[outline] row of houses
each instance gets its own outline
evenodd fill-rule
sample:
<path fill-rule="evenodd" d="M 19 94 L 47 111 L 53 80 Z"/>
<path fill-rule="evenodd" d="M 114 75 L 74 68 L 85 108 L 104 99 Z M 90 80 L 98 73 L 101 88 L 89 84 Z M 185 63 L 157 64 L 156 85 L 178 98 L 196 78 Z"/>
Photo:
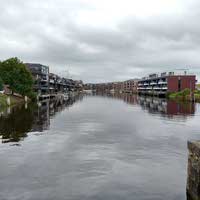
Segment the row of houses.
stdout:
<path fill-rule="evenodd" d="M 188 75 L 185 71 L 183 74 L 179 73 L 177 74 L 174 72 L 163 72 L 165 73 L 157 74 L 151 74 L 146 77 L 144 77 L 140 79 L 133 79 L 122 82 L 99 83 L 97 84 L 86 84 L 84 88 L 84 89 L 88 89 L 97 91 L 110 91 L 122 93 L 122 92 L 127 93 L 135 93 L 144 94 L 165 95 L 169 92 L 176 92 L 181 91 L 187 88 L 191 90 L 191 91 L 195 90 L 197 81 L 195 75 Z"/>
<path fill-rule="evenodd" d="M 132 93 L 136 93 L 137 91 L 138 83 L 139 79 L 131 79 L 121 82 L 116 82 L 100 83 L 95 84 L 89 83 L 84 85 L 84 89 L 87 90 L 91 90 L 99 92 L 105 92 L 103 91 L 112 92 L 119 92 Z"/>
<path fill-rule="evenodd" d="M 59 76 L 55 74 L 49 72 L 49 67 L 41 64 L 31 63 L 26 63 L 26 65 L 28 69 L 31 73 L 35 82 L 34 85 L 34 91 L 37 93 L 39 97 L 48 97 L 53 96 L 59 93 L 66 93 L 71 92 L 78 91 L 82 90 L 83 86 L 83 85 L 82 81 L 77 81 Z"/>

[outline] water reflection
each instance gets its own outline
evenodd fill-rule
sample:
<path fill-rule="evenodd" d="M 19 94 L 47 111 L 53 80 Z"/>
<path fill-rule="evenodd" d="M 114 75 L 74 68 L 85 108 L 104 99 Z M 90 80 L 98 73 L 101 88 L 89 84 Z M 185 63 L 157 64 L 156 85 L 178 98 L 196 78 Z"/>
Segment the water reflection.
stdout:
<path fill-rule="evenodd" d="M 40 199 L 68 199 L 73 200 L 90 199 L 113 199 L 118 200 L 122 199 L 153 200 L 157 199 L 168 200 L 186 200 L 187 154 L 187 141 L 199 139 L 200 121 L 200 111 L 199 104 L 193 105 L 171 104 L 166 99 L 161 99 L 130 95 L 102 94 L 106 96 L 86 96 L 82 102 L 72 103 L 73 107 L 69 109 L 69 105 L 59 104 L 52 102 L 41 102 L 40 106 L 32 105 L 24 106 L 6 111 L 1 118 L 5 122 L 0 125 L 0 132 L 5 141 L 15 141 L 8 144 L 1 145 L 0 199 L 27 199 L 31 200 Z M 21 140 L 27 136 L 27 132 L 32 132 L 24 142 L 14 142 Z M 23 145 L 23 149 L 9 146 L 18 144 Z M 34 136 L 40 134 L 41 136 Z"/>
<path fill-rule="evenodd" d="M 100 96 L 104 96 L 117 99 L 120 99 L 129 104 L 136 105 L 138 104 L 139 105 L 145 110 L 152 114 L 160 114 L 164 117 L 168 117 L 170 118 L 180 116 L 178 117 L 184 118 L 187 116 L 194 115 L 195 113 L 195 103 L 189 102 L 177 102 L 172 100 L 168 100 L 164 98 L 160 98 L 147 96 L 141 96 L 135 95 L 114 93 L 114 94 L 109 93 L 105 94 L 107 93 L 101 94 L 103 93 L 99 93 L 96 95 Z"/>
<path fill-rule="evenodd" d="M 69 101 L 61 103 L 59 102 L 46 100 L 37 104 L 22 105 L 15 107 L 6 109 L 1 111 L 0 114 L 0 132 L 1 142 L 3 143 L 14 142 L 18 142 L 26 137 L 28 132 L 43 132 L 44 130 L 48 130 L 50 125 L 50 119 L 54 117 L 55 117 L 56 113 L 60 112 L 74 104 L 77 100 L 82 100 L 82 96 L 78 96 L 67 100 Z"/>
<path fill-rule="evenodd" d="M 77 96 L 79 97 L 72 98 L 68 101 L 64 103 L 60 103 L 53 101 L 48 101 L 48 100 L 41 102 L 37 105 L 37 104 L 22 105 L 14 108 L 9 108 L 5 110 L 0 112 L 0 135 L 2 143 L 13 142 L 18 142 L 27 136 L 27 132 L 42 132 L 49 129 L 50 125 L 50 119 L 55 117 L 56 113 L 60 112 L 71 105 L 72 105 L 78 100 L 82 100 L 83 96 Z M 140 105 L 142 109 L 147 111 L 152 114 L 158 114 L 164 117 L 172 118 L 177 116 L 182 119 L 186 118 L 187 116 L 194 115 L 195 111 L 195 103 L 177 103 L 177 102 L 164 99 L 142 96 L 133 95 L 125 94 L 103 94 L 96 94 L 97 96 L 101 96 L 123 100 L 125 102 L 132 105 Z"/>

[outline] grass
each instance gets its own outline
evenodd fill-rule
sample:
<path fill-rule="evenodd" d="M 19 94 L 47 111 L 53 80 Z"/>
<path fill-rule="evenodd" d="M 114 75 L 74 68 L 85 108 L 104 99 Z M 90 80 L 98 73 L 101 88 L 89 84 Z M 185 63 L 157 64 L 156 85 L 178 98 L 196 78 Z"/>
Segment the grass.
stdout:
<path fill-rule="evenodd" d="M 195 100 L 195 101 L 200 102 L 200 91 L 198 91 L 198 92 L 194 94 Z"/>
<path fill-rule="evenodd" d="M 24 101 L 24 99 L 23 98 L 10 95 L 0 94 L 0 107 L 3 108 L 8 106 L 7 102 L 7 98 L 10 97 L 10 100 L 11 106 L 17 105 L 17 104 L 25 102 Z"/>
<path fill-rule="evenodd" d="M 191 101 L 190 90 L 188 89 L 186 89 L 179 92 L 176 92 L 168 94 L 168 98 L 171 99 L 176 100 L 187 101 Z M 196 90 L 194 91 L 193 92 L 195 101 L 198 102 L 200 102 L 200 91 Z"/>
<path fill-rule="evenodd" d="M 0 94 L 0 106 L 2 107 L 6 107 L 7 105 L 7 101 L 6 103 L 7 96 L 3 94 Z"/>

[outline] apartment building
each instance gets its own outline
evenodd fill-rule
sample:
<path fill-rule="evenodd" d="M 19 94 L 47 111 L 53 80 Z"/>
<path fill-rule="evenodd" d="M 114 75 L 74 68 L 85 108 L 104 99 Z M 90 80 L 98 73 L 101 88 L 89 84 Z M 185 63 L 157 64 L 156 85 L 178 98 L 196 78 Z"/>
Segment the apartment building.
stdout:
<path fill-rule="evenodd" d="M 149 94 L 160 95 L 164 95 L 168 92 L 177 92 L 183 90 L 187 88 L 193 91 L 194 89 L 195 91 L 196 76 L 194 75 L 180 74 L 176 74 L 173 72 L 167 72 L 169 73 L 164 72 L 166 73 L 156 74 L 151 74 L 147 77 L 145 77 L 138 81 L 138 87 L 137 87 L 139 95 L 140 94 Z"/>
<path fill-rule="evenodd" d="M 137 93 L 138 83 L 139 79 L 129 79 L 131 80 L 127 80 L 123 82 L 123 92 L 128 93 Z"/>
<path fill-rule="evenodd" d="M 49 95 L 49 67 L 44 65 L 32 63 L 26 63 L 26 65 L 28 69 L 31 73 L 35 82 L 34 86 L 34 90 L 39 96 L 44 95 Z"/>

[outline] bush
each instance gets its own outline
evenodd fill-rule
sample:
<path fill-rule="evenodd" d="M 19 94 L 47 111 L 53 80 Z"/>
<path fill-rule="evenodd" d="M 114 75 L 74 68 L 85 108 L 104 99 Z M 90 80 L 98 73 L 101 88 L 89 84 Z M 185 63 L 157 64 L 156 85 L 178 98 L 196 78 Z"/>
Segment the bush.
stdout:
<path fill-rule="evenodd" d="M 3 89 L 3 81 L 0 76 L 0 91 L 4 90 Z"/>
<path fill-rule="evenodd" d="M 185 89 L 178 93 L 180 93 L 180 95 L 185 96 L 190 95 L 190 89 L 187 88 Z"/>
<path fill-rule="evenodd" d="M 179 92 L 169 93 L 168 97 L 172 99 L 185 100 L 187 99 L 190 94 L 190 89 L 187 88 Z"/>
<path fill-rule="evenodd" d="M 195 89 L 194 94 L 196 94 L 200 95 L 200 90 L 196 90 Z"/>
<path fill-rule="evenodd" d="M 36 101 L 37 99 L 37 94 L 36 93 L 32 91 L 33 92 L 31 92 L 27 95 L 32 101 Z"/>

